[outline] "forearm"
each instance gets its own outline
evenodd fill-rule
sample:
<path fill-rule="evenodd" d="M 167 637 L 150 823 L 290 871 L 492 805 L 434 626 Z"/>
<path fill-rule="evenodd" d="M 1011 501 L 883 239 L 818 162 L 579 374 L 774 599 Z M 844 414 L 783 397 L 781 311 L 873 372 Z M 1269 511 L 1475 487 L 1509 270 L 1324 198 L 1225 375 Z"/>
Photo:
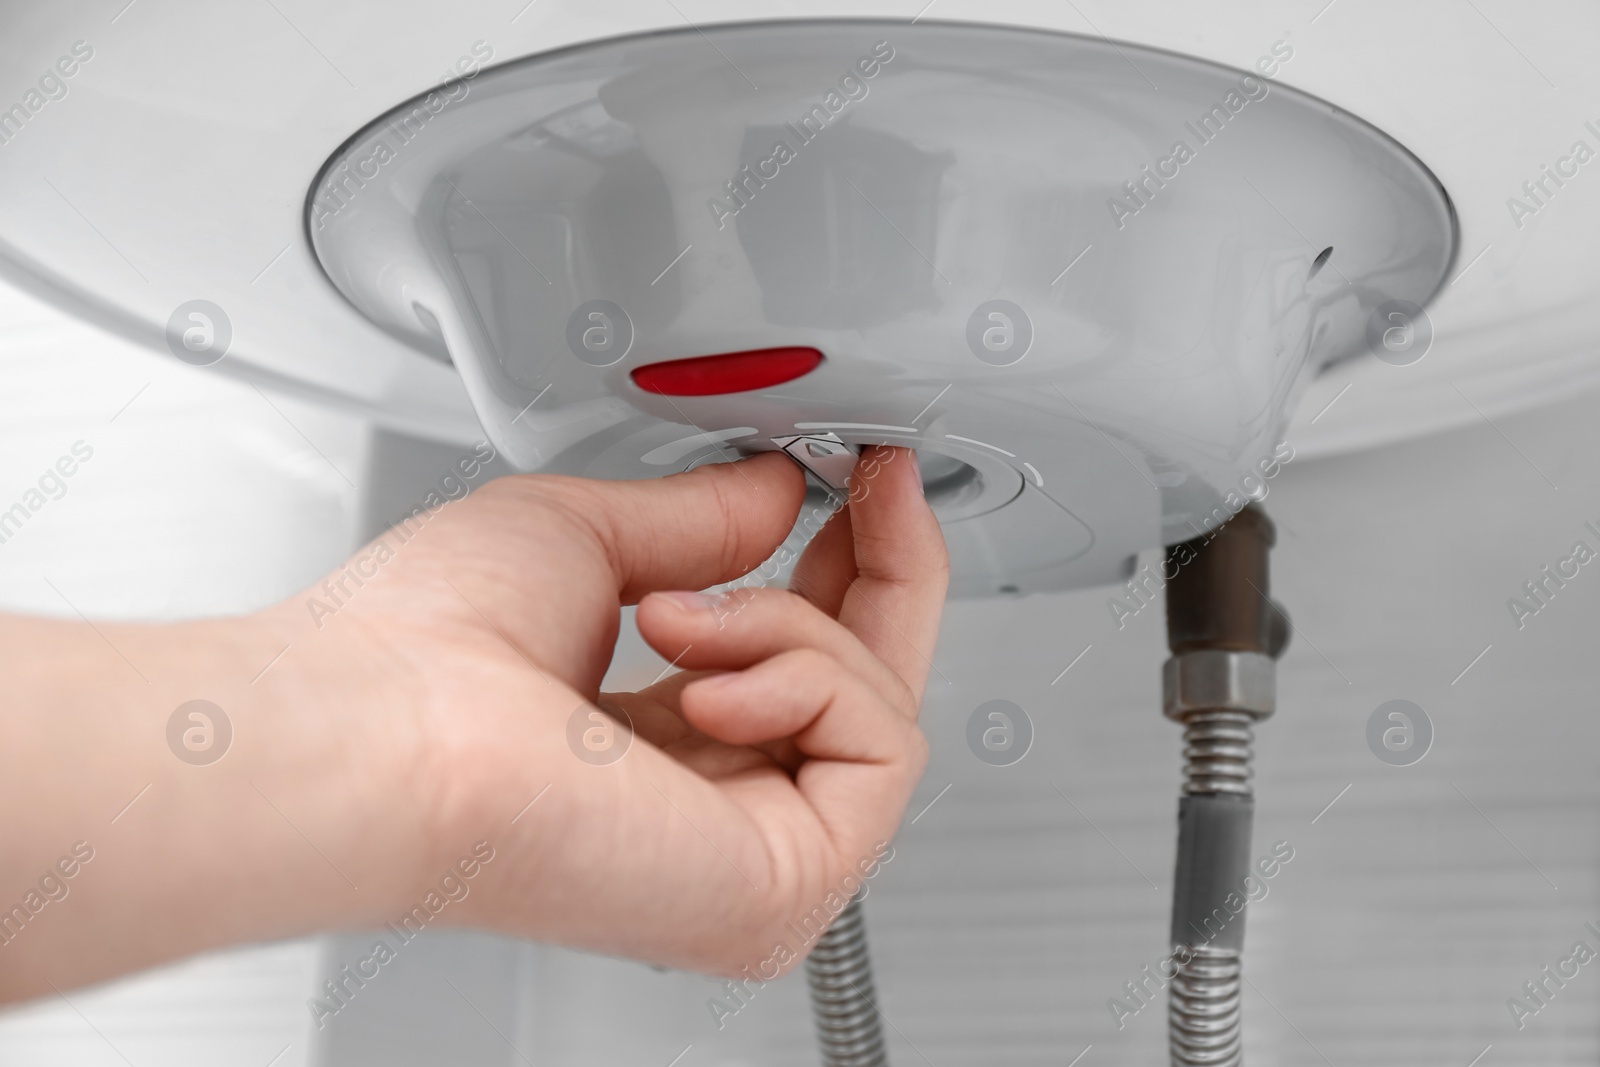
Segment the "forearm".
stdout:
<path fill-rule="evenodd" d="M 0 659 L 7 685 L 0 758 L 0 910 L 0 1000 L 45 994 L 225 944 L 270 939 L 373 921 L 410 888 L 428 847 L 424 813 L 396 810 L 391 782 L 409 759 L 404 723 L 389 736 L 361 736 L 361 718 L 336 710 L 354 707 L 362 681 L 329 670 L 315 630 L 284 608 L 245 618 L 159 626 L 94 624 L 0 616 Z M 199 698 L 221 707 L 228 724 L 182 717 L 171 740 L 168 723 L 180 705 Z"/>

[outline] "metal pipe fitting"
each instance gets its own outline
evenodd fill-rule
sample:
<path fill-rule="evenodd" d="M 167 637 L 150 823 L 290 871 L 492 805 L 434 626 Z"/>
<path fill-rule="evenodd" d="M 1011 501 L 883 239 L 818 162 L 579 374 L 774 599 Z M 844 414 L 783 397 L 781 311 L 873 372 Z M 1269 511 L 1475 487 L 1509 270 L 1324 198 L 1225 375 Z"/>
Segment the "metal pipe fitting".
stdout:
<path fill-rule="evenodd" d="M 1163 667 L 1163 714 L 1184 725 L 1185 795 L 1224 793 L 1248 796 L 1253 737 L 1252 724 L 1271 715 L 1275 707 L 1275 661 L 1262 653 L 1196 649 L 1168 658 Z"/>
<path fill-rule="evenodd" d="M 1269 598 L 1267 555 L 1275 537 L 1271 521 L 1252 504 L 1211 535 L 1169 548 L 1167 570 L 1176 573 L 1166 586 L 1169 657 L 1163 667 L 1163 714 L 1184 725 L 1185 766 L 1170 935 L 1175 958 L 1183 960 L 1169 988 L 1170 1057 L 1174 1067 L 1233 1067 L 1243 1061 L 1241 998 L 1244 909 L 1243 882 L 1251 870 L 1249 853 L 1254 801 L 1250 782 L 1254 723 L 1275 712 L 1275 660 L 1285 647 L 1289 630 L 1287 616 Z"/>
<path fill-rule="evenodd" d="M 1275 661 L 1264 653 L 1202 649 L 1197 649 L 1173 655 L 1163 665 L 1163 714 L 1169 718 L 1182 723 L 1192 714 L 1212 710 L 1227 710 L 1245 713 L 1253 719 L 1269 717 L 1275 709 Z"/>

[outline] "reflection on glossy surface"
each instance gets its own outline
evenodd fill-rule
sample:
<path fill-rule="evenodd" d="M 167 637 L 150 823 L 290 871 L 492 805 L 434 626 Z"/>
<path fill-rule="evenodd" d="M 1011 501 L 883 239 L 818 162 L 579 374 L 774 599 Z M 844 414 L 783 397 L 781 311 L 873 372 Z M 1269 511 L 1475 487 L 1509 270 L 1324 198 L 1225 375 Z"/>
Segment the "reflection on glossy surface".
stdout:
<path fill-rule="evenodd" d="M 391 330 L 451 350 L 491 436 L 518 466 L 609 477 L 656 476 L 662 450 L 700 430 L 755 429 L 724 447 L 748 452 L 821 423 L 849 444 L 900 443 L 965 464 L 979 475 L 941 507 L 959 592 L 1055 588 L 1115 579 L 1129 554 L 1206 530 L 1264 491 L 1286 454 L 1278 438 L 1298 392 L 1316 367 L 1360 349 L 1367 316 L 1387 299 L 1428 300 L 1454 251 L 1453 217 L 1441 189 L 1409 154 L 1351 116 L 1255 74 L 1069 35 L 928 23 L 797 22 L 710 28 L 601 42 L 493 69 L 351 196 L 350 161 L 369 158 L 383 120 L 331 161 L 312 197 L 311 232 L 328 275 L 359 308 Z M 628 379 L 637 367 L 664 360 L 779 346 L 813 346 L 827 357 L 814 373 L 763 391 L 716 396 L 649 396 Z"/>

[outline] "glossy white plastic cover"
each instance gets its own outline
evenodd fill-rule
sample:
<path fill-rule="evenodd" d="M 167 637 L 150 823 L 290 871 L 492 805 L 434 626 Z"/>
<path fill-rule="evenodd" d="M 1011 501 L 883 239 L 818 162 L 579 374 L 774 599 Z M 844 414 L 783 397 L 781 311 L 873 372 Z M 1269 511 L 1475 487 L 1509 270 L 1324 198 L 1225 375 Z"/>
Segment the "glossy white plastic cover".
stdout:
<path fill-rule="evenodd" d="M 451 82 L 375 121 L 331 159 L 307 198 L 309 236 L 330 279 L 357 308 L 402 341 L 453 358 L 491 437 L 518 467 L 604 477 L 648 477 L 812 433 L 918 447 L 950 485 L 930 489 L 951 546 L 958 593 L 1060 588 L 1111 580 L 1133 552 L 1203 533 L 1264 489 L 1287 455 L 1279 440 L 1292 402 L 1316 368 L 1362 350 L 1372 313 L 1392 299 L 1424 304 L 1440 284 L 1456 245 L 1451 207 L 1431 173 L 1385 135 L 1331 106 L 1273 82 L 1274 58 L 1247 73 L 1175 55 L 1067 35 L 968 25 L 818 21 L 735 25 L 614 39 L 538 56 Z M 629 373 L 646 363 L 777 346 L 814 346 L 827 357 L 813 373 L 768 389 L 715 396 L 658 396 L 637 388 Z"/>

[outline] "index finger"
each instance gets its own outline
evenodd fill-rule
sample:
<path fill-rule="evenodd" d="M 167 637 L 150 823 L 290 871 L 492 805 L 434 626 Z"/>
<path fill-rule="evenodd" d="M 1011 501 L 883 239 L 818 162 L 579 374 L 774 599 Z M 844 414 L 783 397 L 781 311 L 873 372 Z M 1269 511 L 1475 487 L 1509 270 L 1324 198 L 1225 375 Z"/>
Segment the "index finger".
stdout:
<path fill-rule="evenodd" d="M 864 451 L 852 477 L 849 508 L 855 575 L 844 595 L 837 618 L 908 685 L 919 707 L 930 669 L 948 582 L 949 562 L 940 526 L 925 499 L 915 453 L 908 449 L 880 446 Z"/>

